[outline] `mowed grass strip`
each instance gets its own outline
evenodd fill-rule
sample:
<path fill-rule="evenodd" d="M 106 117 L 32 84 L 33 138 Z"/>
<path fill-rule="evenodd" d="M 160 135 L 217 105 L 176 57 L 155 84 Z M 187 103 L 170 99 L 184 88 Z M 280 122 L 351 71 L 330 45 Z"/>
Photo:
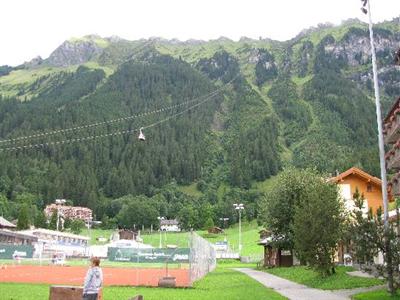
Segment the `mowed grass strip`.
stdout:
<path fill-rule="evenodd" d="M 244 299 L 261 300 L 267 299 L 272 300 L 280 300 L 287 299 L 274 291 L 266 288 L 258 282 L 239 272 L 226 268 L 219 267 L 217 270 L 209 274 L 204 278 L 195 283 L 193 288 L 181 289 L 149 288 L 139 287 L 140 288 L 130 287 L 105 287 L 103 293 L 105 300 L 120 300 L 129 299 L 135 295 L 142 294 L 146 300 L 157 300 L 161 299 L 166 300 L 217 300 L 221 299 L 240 300 Z M 2 300 L 9 300 L 13 299 L 24 300 L 33 300 L 48 299 L 49 295 L 49 285 L 43 285 L 23 284 L 9 283 L 0 283 L 0 295 Z"/>
<path fill-rule="evenodd" d="M 166 268 L 166 263 L 144 263 L 128 262 L 110 261 L 106 259 L 101 259 L 101 267 L 109 267 L 132 268 L 151 268 L 162 269 Z M 13 266 L 16 265 L 32 265 L 51 266 L 55 265 L 51 261 L 51 259 L 42 260 L 34 259 L 23 259 L 18 263 L 13 260 L 0 260 L 0 267 L 6 267 L 9 265 Z M 62 264 L 66 267 L 71 266 L 77 266 L 90 267 L 90 260 L 85 258 L 80 259 L 76 258 L 72 259 L 68 259 Z M 173 269 L 189 269 L 189 263 L 180 263 L 168 262 L 168 268 Z"/>
<path fill-rule="evenodd" d="M 362 293 L 352 296 L 352 299 L 357 300 L 400 300 L 400 295 L 396 295 L 393 297 L 388 293 L 386 289 L 382 289 L 380 290 L 372 291 L 370 292 Z"/>
<path fill-rule="evenodd" d="M 336 268 L 336 274 L 326 277 L 321 277 L 318 273 L 307 267 L 301 266 L 294 266 L 296 267 L 266 269 L 264 271 L 277 276 L 305 285 L 309 287 L 327 290 L 348 289 L 362 287 L 366 287 L 383 284 L 384 280 L 372 278 L 364 278 L 351 276 L 345 273 L 354 269 L 349 267 L 340 266 Z"/>

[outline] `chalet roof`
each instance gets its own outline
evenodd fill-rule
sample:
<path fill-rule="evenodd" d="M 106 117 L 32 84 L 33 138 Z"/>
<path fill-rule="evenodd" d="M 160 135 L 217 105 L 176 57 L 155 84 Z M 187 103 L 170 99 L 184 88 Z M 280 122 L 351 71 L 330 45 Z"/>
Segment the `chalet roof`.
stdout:
<path fill-rule="evenodd" d="M 174 219 L 172 220 L 160 220 L 160 225 L 179 225 L 179 224 L 178 220 Z"/>
<path fill-rule="evenodd" d="M 392 115 L 396 109 L 400 108 L 400 96 L 395 102 L 389 111 L 387 115 L 383 121 L 385 123 L 389 122 L 389 120 Z"/>
<path fill-rule="evenodd" d="M 264 237 L 259 240 L 257 244 L 260 245 L 267 246 L 272 245 L 276 242 L 278 241 L 282 242 L 286 240 L 286 236 L 282 235 L 273 235 L 273 234 L 267 237 Z"/>
<path fill-rule="evenodd" d="M 371 182 L 381 187 L 382 183 L 380 179 L 369 174 L 358 168 L 354 167 L 352 167 L 346 171 L 336 176 L 329 179 L 329 182 L 333 182 L 337 183 L 341 181 L 345 178 L 351 175 L 355 175 L 367 181 L 367 182 Z"/>
<path fill-rule="evenodd" d="M 16 225 L 13 224 L 7 220 L 0 216 L 0 228 L 16 228 Z"/>

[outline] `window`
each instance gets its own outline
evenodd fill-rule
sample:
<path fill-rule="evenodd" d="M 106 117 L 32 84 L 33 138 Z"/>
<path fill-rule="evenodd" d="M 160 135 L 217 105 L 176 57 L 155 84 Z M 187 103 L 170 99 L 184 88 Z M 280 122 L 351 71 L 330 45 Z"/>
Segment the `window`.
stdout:
<path fill-rule="evenodd" d="M 373 191 L 372 184 L 368 183 L 367 186 L 367 192 L 372 192 Z"/>

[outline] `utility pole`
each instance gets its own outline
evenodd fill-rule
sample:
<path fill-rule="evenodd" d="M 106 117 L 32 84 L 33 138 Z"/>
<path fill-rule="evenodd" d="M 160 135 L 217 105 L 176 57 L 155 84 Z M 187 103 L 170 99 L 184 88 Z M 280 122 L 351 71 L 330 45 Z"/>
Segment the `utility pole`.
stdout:
<path fill-rule="evenodd" d="M 363 13 L 368 15 L 369 23 L 370 44 L 371 48 L 372 62 L 374 86 L 376 111 L 378 131 L 379 159 L 380 163 L 382 186 L 382 193 L 384 213 L 385 244 L 386 253 L 385 257 L 388 274 L 388 289 L 391 294 L 394 294 L 393 279 L 392 258 L 390 246 L 389 233 L 388 206 L 388 196 L 386 172 L 386 168 L 384 144 L 381 112 L 379 87 L 378 74 L 374 41 L 372 17 L 371 18 L 370 0 L 360 0 L 364 3 L 361 9 Z"/>

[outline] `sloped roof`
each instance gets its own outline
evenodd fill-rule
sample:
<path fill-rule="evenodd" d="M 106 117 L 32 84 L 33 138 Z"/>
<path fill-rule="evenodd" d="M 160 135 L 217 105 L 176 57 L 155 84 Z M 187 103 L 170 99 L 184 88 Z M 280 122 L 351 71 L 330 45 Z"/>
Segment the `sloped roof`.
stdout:
<path fill-rule="evenodd" d="M 161 226 L 165 225 L 163 226 L 168 225 L 179 225 L 179 221 L 175 219 L 171 219 L 173 220 L 160 220 L 160 224 Z"/>
<path fill-rule="evenodd" d="M 354 167 L 352 167 L 346 171 L 336 176 L 329 179 L 329 182 L 333 182 L 337 183 L 341 181 L 345 178 L 351 175 L 355 175 L 367 181 L 367 182 L 371 182 L 379 186 L 383 185 L 382 184 L 382 180 L 378 178 L 371 175 L 358 168 Z"/>
<path fill-rule="evenodd" d="M 12 228 L 16 228 L 16 225 L 13 224 L 7 220 L 0 216 L 0 227 Z"/>
<path fill-rule="evenodd" d="M 21 238 L 34 241 L 38 241 L 38 237 L 34 236 L 34 235 L 18 232 L 8 230 L 4 229 L 0 229 L 0 235 L 5 236 L 7 236 Z"/>

